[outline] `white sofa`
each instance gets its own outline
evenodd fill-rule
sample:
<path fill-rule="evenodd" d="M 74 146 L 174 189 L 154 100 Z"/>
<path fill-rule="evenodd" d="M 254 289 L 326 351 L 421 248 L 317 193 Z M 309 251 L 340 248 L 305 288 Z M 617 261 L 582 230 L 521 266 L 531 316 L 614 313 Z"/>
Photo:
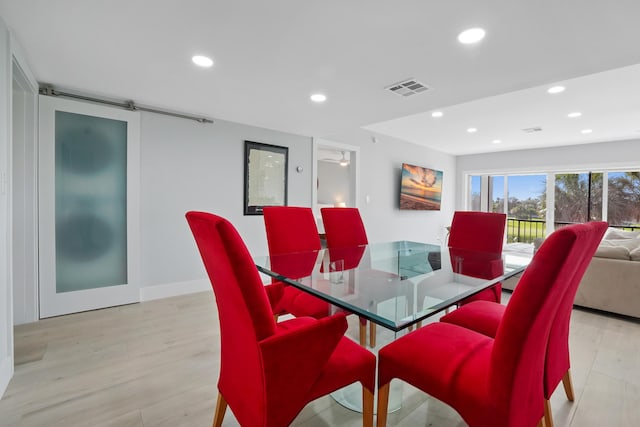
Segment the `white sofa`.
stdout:
<path fill-rule="evenodd" d="M 601 310 L 633 317 L 640 318 L 640 232 L 632 232 L 609 228 L 606 233 L 591 262 L 582 280 L 575 298 L 575 305 Z"/>
<path fill-rule="evenodd" d="M 574 301 L 574 305 L 633 317 L 640 318 L 640 232 L 632 232 L 609 228 L 606 233 L 581 281 Z M 507 289 L 513 289 L 520 277 L 515 277 L 504 282 L 503 287 Z"/>

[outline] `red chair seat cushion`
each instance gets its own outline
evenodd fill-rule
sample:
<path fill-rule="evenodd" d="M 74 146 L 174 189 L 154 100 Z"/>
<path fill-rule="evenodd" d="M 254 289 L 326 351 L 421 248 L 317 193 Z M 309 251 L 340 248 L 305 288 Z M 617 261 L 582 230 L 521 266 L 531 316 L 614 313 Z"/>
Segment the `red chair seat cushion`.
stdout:
<path fill-rule="evenodd" d="M 341 388 L 343 385 L 359 381 L 370 390 L 375 390 L 375 375 L 376 359 L 373 354 L 347 337 L 341 338 L 322 371 L 319 378 L 305 399 L 308 402 Z M 276 324 L 276 334 L 289 333 L 294 330 L 318 321 L 311 317 L 297 317 Z"/>
<path fill-rule="evenodd" d="M 434 397 L 454 407 L 471 424 L 470 420 L 475 419 L 475 414 L 482 411 L 488 404 L 486 398 L 491 392 L 487 390 L 489 377 L 488 367 L 494 341 L 486 336 L 464 328 L 445 323 L 435 323 L 421 328 L 382 348 L 379 353 L 379 384 L 385 384 L 393 378 L 397 378 L 425 391 Z M 416 353 L 416 348 L 429 349 Z"/>
<path fill-rule="evenodd" d="M 314 323 L 316 320 L 311 317 L 298 317 L 276 323 L 276 334 L 285 333 L 305 326 L 306 325 Z"/>
<path fill-rule="evenodd" d="M 326 365 L 321 375 L 308 396 L 307 401 L 311 401 L 327 394 L 341 388 L 343 384 L 349 384 L 357 381 L 361 382 L 363 386 L 371 390 L 375 390 L 375 377 L 376 359 L 375 355 L 347 337 L 343 337 L 338 344 Z M 332 375 L 325 375 L 328 371 Z"/>
<path fill-rule="evenodd" d="M 495 337 L 498 327 L 506 309 L 505 305 L 500 304 L 488 301 L 474 301 L 459 308 L 444 316 L 440 320 L 441 322 L 450 323 L 470 329 L 490 337 Z"/>
<path fill-rule="evenodd" d="M 327 316 L 331 314 L 331 305 L 325 301 L 317 297 L 294 288 L 297 294 L 288 307 L 291 314 L 295 316 L 310 316 L 319 319 Z M 288 286 L 288 288 L 292 288 L 292 286 Z"/>
<path fill-rule="evenodd" d="M 501 300 L 502 287 L 500 282 L 491 287 L 480 292 L 461 301 L 459 304 L 461 306 L 468 304 L 475 301 L 487 301 L 494 302 L 499 304 Z"/>

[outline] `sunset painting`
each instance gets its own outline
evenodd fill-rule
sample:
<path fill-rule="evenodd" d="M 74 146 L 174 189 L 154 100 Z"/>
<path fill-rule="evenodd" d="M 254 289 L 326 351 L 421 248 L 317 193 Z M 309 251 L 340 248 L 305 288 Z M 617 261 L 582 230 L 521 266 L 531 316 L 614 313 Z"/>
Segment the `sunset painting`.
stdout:
<path fill-rule="evenodd" d="M 407 164 L 403 164 L 402 169 L 400 197 L 400 209 L 405 210 L 440 210 L 441 201 L 443 172 L 435 170 Z"/>

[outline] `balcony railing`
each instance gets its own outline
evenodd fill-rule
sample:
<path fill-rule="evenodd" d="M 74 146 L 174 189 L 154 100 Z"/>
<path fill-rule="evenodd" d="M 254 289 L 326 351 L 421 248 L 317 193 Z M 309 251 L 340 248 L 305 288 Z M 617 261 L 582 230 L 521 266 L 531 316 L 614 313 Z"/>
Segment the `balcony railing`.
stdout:
<path fill-rule="evenodd" d="M 545 220 L 537 219 L 524 220 L 513 218 L 507 218 L 507 243 L 513 243 L 517 242 L 524 243 L 533 243 L 536 238 L 545 238 L 546 223 Z"/>
<path fill-rule="evenodd" d="M 527 219 L 507 218 L 507 242 L 510 243 L 518 242 L 523 243 L 532 243 L 537 238 L 544 238 L 546 234 L 546 221 L 541 219 Z M 640 225 L 612 225 L 608 225 L 613 228 L 617 228 L 628 231 L 640 231 Z M 573 222 L 566 222 L 558 221 L 554 223 L 554 229 L 557 229 L 563 226 L 573 224 Z"/>

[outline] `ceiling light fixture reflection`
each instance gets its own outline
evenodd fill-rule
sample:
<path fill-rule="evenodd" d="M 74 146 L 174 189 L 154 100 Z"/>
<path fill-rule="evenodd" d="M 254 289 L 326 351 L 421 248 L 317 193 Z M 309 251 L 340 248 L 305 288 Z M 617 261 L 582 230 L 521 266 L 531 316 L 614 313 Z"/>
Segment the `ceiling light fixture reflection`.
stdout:
<path fill-rule="evenodd" d="M 458 35 L 458 39 L 460 43 L 466 44 L 470 44 L 477 43 L 485 37 L 485 30 L 481 28 L 472 28 L 462 32 Z"/>
<path fill-rule="evenodd" d="M 469 133 L 473 133 L 477 132 L 477 128 L 476 128 L 470 127 L 472 128 L 468 128 L 467 131 Z"/>
<path fill-rule="evenodd" d="M 570 118 L 576 118 L 581 116 L 583 114 L 579 112 L 571 112 L 573 113 L 569 113 L 568 116 Z"/>
<path fill-rule="evenodd" d="M 432 112 L 431 116 L 434 118 L 439 118 L 443 116 L 443 112 L 439 111 L 436 111 Z"/>
<path fill-rule="evenodd" d="M 500 144 L 502 141 L 498 139 L 496 139 L 491 142 L 494 144 Z"/>
<path fill-rule="evenodd" d="M 591 129 L 585 129 L 581 130 L 581 133 L 584 134 L 589 134 L 593 132 L 593 130 Z"/>
<path fill-rule="evenodd" d="M 192 59 L 193 63 L 199 66 L 204 67 L 211 67 L 213 64 L 213 60 L 210 58 L 205 56 L 199 55 L 197 55 L 192 57 Z"/>
<path fill-rule="evenodd" d="M 319 93 L 315 93 L 317 94 L 312 94 L 310 97 L 311 100 L 317 103 L 321 103 L 326 101 L 327 98 L 326 95 Z"/>
<path fill-rule="evenodd" d="M 554 86 L 550 88 L 546 91 L 550 94 L 555 94 L 563 92 L 565 89 L 565 87 L 563 86 Z"/>

